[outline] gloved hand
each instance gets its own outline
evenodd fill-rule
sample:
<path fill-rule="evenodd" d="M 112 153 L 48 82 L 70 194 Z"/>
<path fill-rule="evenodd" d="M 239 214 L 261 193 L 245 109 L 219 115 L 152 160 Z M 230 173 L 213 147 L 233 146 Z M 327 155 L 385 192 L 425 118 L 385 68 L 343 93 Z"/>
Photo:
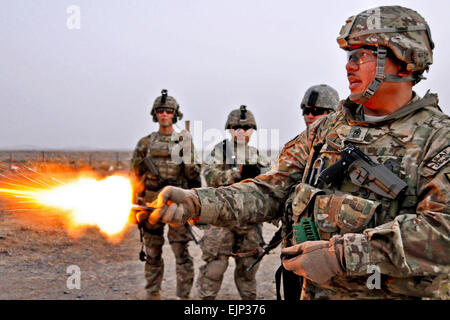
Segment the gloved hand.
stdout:
<path fill-rule="evenodd" d="M 282 253 L 285 257 L 282 258 L 282 262 L 285 269 L 291 271 L 300 276 L 307 278 L 312 281 L 321 284 L 327 283 L 332 277 L 345 274 L 345 263 L 343 255 L 343 242 L 342 237 L 336 236 L 329 241 L 309 241 L 293 246 L 282 249 Z"/>
<path fill-rule="evenodd" d="M 147 219 L 145 218 L 140 218 L 142 214 L 146 214 L 144 212 L 140 213 L 136 208 L 132 208 L 130 211 L 130 213 L 128 219 L 128 223 L 131 224 L 140 224 L 142 220 L 143 221 Z M 144 198 L 135 194 L 134 193 L 132 203 L 137 205 L 141 205 L 145 204 Z M 148 219 L 148 214 L 147 217 Z"/>
<path fill-rule="evenodd" d="M 147 221 L 151 213 L 151 212 L 147 210 L 137 209 L 135 212 L 135 218 L 136 222 L 140 225 L 146 221 Z M 156 204 L 156 201 L 155 201 L 151 203 L 145 203 L 145 206 L 153 208 Z"/>
<path fill-rule="evenodd" d="M 156 208 L 150 215 L 148 218 L 148 223 L 154 224 L 160 221 L 166 223 L 176 226 L 181 226 L 191 219 L 199 215 L 201 205 L 197 193 L 193 190 L 188 190 L 176 187 L 167 186 L 160 192 L 156 201 L 156 204 L 152 203 L 152 207 Z"/>

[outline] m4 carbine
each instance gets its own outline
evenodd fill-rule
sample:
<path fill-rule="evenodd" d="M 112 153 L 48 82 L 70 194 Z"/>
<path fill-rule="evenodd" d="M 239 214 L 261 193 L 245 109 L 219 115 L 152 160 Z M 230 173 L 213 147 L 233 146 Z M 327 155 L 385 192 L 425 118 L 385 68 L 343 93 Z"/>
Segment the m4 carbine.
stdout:
<path fill-rule="evenodd" d="M 253 263 L 245 270 L 248 272 L 252 270 L 254 266 L 260 262 L 266 254 L 267 254 L 281 243 L 282 239 L 281 233 L 283 228 L 279 228 L 269 243 L 258 256 Z"/>

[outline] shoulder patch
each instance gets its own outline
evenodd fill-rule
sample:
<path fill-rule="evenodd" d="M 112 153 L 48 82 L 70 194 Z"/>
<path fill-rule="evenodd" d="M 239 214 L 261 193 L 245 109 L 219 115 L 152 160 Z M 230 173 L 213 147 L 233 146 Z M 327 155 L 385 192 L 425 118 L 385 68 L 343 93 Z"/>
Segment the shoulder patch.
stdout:
<path fill-rule="evenodd" d="M 426 163 L 426 166 L 431 169 L 437 171 L 445 165 L 450 161 L 450 146 L 447 146 L 446 148 L 441 151 L 430 160 Z"/>

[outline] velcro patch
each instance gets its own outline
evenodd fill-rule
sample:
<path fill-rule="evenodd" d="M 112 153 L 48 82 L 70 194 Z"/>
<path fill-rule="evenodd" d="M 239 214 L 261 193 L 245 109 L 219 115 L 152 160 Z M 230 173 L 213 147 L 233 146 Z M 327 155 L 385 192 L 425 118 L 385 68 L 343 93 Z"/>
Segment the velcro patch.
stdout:
<path fill-rule="evenodd" d="M 450 146 L 448 146 L 440 152 L 430 160 L 427 162 L 426 166 L 432 169 L 437 171 L 438 170 L 450 161 Z"/>

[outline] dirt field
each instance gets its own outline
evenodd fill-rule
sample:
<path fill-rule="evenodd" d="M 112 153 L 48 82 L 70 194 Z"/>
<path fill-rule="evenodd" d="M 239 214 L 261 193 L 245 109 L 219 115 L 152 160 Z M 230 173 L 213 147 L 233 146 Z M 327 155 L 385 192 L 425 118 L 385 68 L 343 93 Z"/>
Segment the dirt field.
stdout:
<path fill-rule="evenodd" d="M 137 259 L 140 248 L 139 234 L 135 226 L 128 228 L 120 242 L 111 244 L 96 228 L 87 229 L 83 235 L 76 239 L 69 237 L 60 220 L 48 213 L 12 212 L 0 211 L 0 299 L 50 299 L 61 300 L 82 299 L 89 300 L 106 299 L 143 299 L 144 278 L 143 273 L 144 264 Z M 263 259 L 257 274 L 258 286 L 258 300 L 276 299 L 275 291 L 274 274 L 279 265 L 280 247 Z M 175 263 L 173 254 L 167 240 L 162 252 L 165 263 L 165 272 L 162 287 L 162 298 L 169 300 L 176 299 L 175 290 Z M 231 259 L 218 299 L 223 300 L 240 299 L 233 280 L 234 261 Z M 66 269 L 71 265 L 79 266 L 81 273 L 81 289 L 67 289 L 68 274 Z M 198 269 L 202 264 L 200 248 L 192 241 L 190 251 L 194 259 L 196 279 L 198 274 Z M 267 243 L 277 229 L 274 225 L 264 224 L 263 231 Z M 198 299 L 194 285 L 191 295 L 193 299 Z M 200 229 L 193 228 L 199 238 L 202 233 Z"/>

